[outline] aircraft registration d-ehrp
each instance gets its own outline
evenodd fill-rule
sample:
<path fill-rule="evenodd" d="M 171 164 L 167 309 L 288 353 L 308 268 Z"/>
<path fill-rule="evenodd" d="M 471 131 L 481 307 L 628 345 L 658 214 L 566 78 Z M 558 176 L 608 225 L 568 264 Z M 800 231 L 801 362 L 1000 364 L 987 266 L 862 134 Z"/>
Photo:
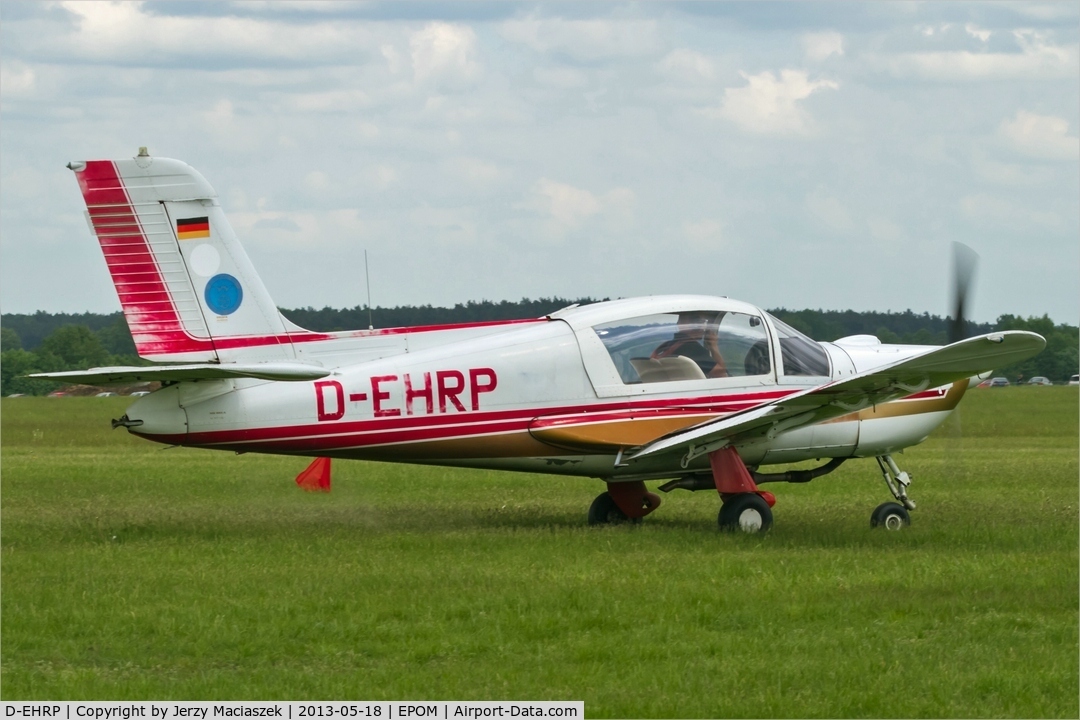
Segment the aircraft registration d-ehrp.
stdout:
<path fill-rule="evenodd" d="M 71 162 L 140 357 L 164 365 L 36 374 L 32 376 L 86 383 L 161 381 L 162 388 L 137 400 L 113 426 L 160 443 L 200 448 L 316 457 L 298 481 L 329 484 L 329 457 L 574 475 L 601 479 L 607 485 L 588 511 L 591 524 L 641 519 L 661 504 L 645 482 L 666 480 L 658 489 L 718 490 L 722 500 L 720 527 L 758 532 L 771 527 L 774 496 L 758 487 L 772 481 L 803 482 L 831 471 L 848 458 L 875 457 L 893 497 L 874 511 L 871 524 L 897 529 L 909 522 L 908 474 L 898 468 L 891 454 L 925 440 L 958 404 L 972 377 L 1033 356 L 1046 344 L 1037 333 L 1010 331 L 959 339 L 944 347 L 883 344 L 870 335 L 818 343 L 755 306 L 722 297 L 683 295 L 642 297 L 571 307 L 530 320 L 321 333 L 302 329 L 280 314 L 225 217 L 215 192 L 200 173 L 178 160 L 150 157 L 143 148 L 134 159 Z M 814 459 L 825 461 L 813 470 L 761 473 L 762 466 Z"/>

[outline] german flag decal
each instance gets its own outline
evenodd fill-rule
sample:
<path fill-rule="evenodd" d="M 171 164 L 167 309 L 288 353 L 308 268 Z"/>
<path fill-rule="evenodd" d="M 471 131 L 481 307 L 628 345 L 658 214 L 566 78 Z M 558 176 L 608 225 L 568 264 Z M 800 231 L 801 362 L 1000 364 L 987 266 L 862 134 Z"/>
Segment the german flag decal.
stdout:
<path fill-rule="evenodd" d="M 178 219 L 176 223 L 177 236 L 179 240 L 184 240 L 210 237 L 210 229 L 208 217 L 195 217 L 197 218 Z"/>

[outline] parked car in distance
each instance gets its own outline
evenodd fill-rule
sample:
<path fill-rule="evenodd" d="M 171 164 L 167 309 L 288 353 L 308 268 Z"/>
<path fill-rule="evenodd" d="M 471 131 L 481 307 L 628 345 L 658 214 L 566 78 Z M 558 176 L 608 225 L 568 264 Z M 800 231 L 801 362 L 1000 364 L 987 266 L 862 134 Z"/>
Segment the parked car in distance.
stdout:
<path fill-rule="evenodd" d="M 116 396 L 116 392 L 105 391 L 96 394 L 95 397 L 112 397 Z"/>
<path fill-rule="evenodd" d="M 1080 385 L 1080 375 L 1074 373 L 1070 378 L 1067 384 L 1070 385 Z"/>
<path fill-rule="evenodd" d="M 48 394 L 47 397 L 51 398 L 66 397 L 68 393 L 61 391 L 55 391 Z"/>
<path fill-rule="evenodd" d="M 1007 378 L 1003 377 L 996 377 L 980 383 L 978 387 L 1005 387 L 1011 385 Z"/>
<path fill-rule="evenodd" d="M 6 397 L 10 398 L 25 397 L 25 394 L 21 393 L 12 393 L 14 394 L 10 394 Z"/>
<path fill-rule="evenodd" d="M 1027 381 L 1027 385 L 1034 385 L 1051 386 L 1054 384 L 1049 379 L 1043 376 L 1036 376 Z"/>
<path fill-rule="evenodd" d="M 140 397 L 145 396 L 150 394 L 149 391 L 136 391 L 129 394 L 130 397 Z"/>

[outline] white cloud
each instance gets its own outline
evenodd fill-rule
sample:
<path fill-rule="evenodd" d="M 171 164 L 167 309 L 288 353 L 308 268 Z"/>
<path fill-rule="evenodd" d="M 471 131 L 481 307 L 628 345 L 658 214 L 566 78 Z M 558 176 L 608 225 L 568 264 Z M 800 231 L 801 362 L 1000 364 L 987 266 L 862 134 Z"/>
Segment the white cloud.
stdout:
<path fill-rule="evenodd" d="M 499 31 L 504 38 L 512 42 L 522 44 L 537 52 L 558 54 L 579 60 L 593 61 L 601 59 L 654 54 L 659 44 L 656 21 L 651 20 L 628 20 L 606 19 L 570 20 L 559 18 L 541 19 L 533 17 L 506 21 L 500 25 Z"/>
<path fill-rule="evenodd" d="M 305 186 L 310 190 L 317 192 L 322 192 L 326 190 L 330 187 L 331 183 L 330 179 L 326 172 L 317 170 L 309 173 L 305 176 L 304 181 Z"/>
<path fill-rule="evenodd" d="M 62 7 L 75 17 L 74 30 L 41 38 L 24 39 L 20 42 L 35 42 L 51 48 L 55 52 L 99 62 L 134 63 L 152 66 L 181 57 L 203 64 L 214 58 L 243 58 L 250 64 L 270 59 L 295 61 L 309 64 L 334 58 L 339 62 L 362 63 L 364 48 L 374 44 L 372 34 L 364 24 L 336 22 L 330 19 L 315 23 L 293 24 L 279 18 L 242 17 L 225 15 L 208 20 L 197 16 L 174 16 L 147 12 L 143 2 L 113 2 L 88 1 L 60 3 Z"/>
<path fill-rule="evenodd" d="M 213 105 L 213 107 L 203 112 L 202 117 L 207 127 L 217 135 L 223 135 L 232 134 L 234 127 L 234 112 L 232 102 L 227 99 L 222 99 Z"/>
<path fill-rule="evenodd" d="M 388 70 L 393 74 L 399 73 L 403 65 L 401 54 L 393 44 L 386 43 L 380 46 L 379 51 L 386 62 Z"/>
<path fill-rule="evenodd" d="M 1031 0 L 1018 0 L 1010 2 L 1003 2 L 1002 6 L 1008 7 L 1010 11 L 1042 21 L 1054 21 L 1067 20 L 1075 23 L 1076 15 L 1076 7 L 1073 3 L 1061 2 L 1031 2 Z"/>
<path fill-rule="evenodd" d="M 850 211 L 841 201 L 821 188 L 817 188 L 806 196 L 805 205 L 808 210 L 831 231 L 838 232 L 849 232 L 854 226 Z"/>
<path fill-rule="evenodd" d="M 265 199 L 261 198 L 257 203 L 258 212 L 230 212 L 228 218 L 239 238 L 249 250 L 265 249 L 269 250 L 294 248 L 301 246 L 312 248 L 321 247 L 332 247 L 328 237 L 320 231 L 319 217 L 312 213 L 287 213 L 267 211 Z"/>
<path fill-rule="evenodd" d="M 411 220 L 423 230 L 424 234 L 444 246 L 463 246 L 474 245 L 478 240 L 477 224 L 473 217 L 473 212 L 468 208 L 436 208 L 425 205 L 412 211 Z"/>
<path fill-rule="evenodd" d="M 366 93 L 358 89 L 340 89 L 316 92 L 297 92 L 289 94 L 285 97 L 285 103 L 298 112 L 307 113 L 342 112 L 356 112 L 370 105 L 370 99 Z"/>
<path fill-rule="evenodd" d="M 1068 135 L 1068 123 L 1064 118 L 1042 115 L 1020 110 L 1013 119 L 1003 121 L 999 128 L 998 134 L 1010 147 L 1021 154 L 1031 157 L 1055 160 L 1076 160 L 1080 155 L 1080 137 Z"/>
<path fill-rule="evenodd" d="M 533 77 L 539 84 L 562 89 L 571 89 L 584 87 L 589 84 L 588 76 L 582 71 L 563 66 L 550 66 L 534 68 Z"/>
<path fill-rule="evenodd" d="M 878 216 L 872 216 L 867 219 L 867 225 L 870 237 L 878 241 L 884 246 L 894 250 L 899 250 L 903 248 L 903 242 L 906 236 L 902 228 L 895 222 L 889 219 Z"/>
<path fill-rule="evenodd" d="M 372 170 L 375 185 L 380 189 L 385 189 L 397 183 L 399 179 L 399 172 L 393 167 L 385 164 L 381 164 L 374 167 Z"/>
<path fill-rule="evenodd" d="M 972 223 L 997 231 L 1005 228 L 1017 234 L 1019 238 L 1029 237 L 1035 225 L 1046 231 L 1059 232 L 1068 227 L 1069 223 L 1057 213 L 1051 210 L 1034 209 L 1025 203 L 1014 202 L 1003 196 L 980 193 L 965 195 L 960 202 L 960 210 Z"/>
<path fill-rule="evenodd" d="M 24 94 L 34 90 L 36 83 L 36 74 L 32 68 L 18 61 L 6 61 L 0 65 L 0 92 L 5 96 L 13 94 Z"/>
<path fill-rule="evenodd" d="M 976 153 L 972 159 L 972 168 L 978 178 L 982 181 L 990 184 L 1015 188 L 1022 188 L 1045 184 L 1053 181 L 1054 174 L 1052 169 L 1043 164 L 1026 163 L 1022 164 L 997 162 L 986 157 L 981 153 Z"/>
<path fill-rule="evenodd" d="M 253 254 L 257 253 L 300 250 L 314 253 L 334 251 L 353 247 L 361 239 L 371 236 L 371 228 L 361 218 L 357 209 L 345 208 L 314 212 L 283 212 L 266 209 L 268 204 L 261 197 L 256 212 L 228 212 L 228 219 L 247 250 Z"/>
<path fill-rule="evenodd" d="M 701 251 L 714 250 L 721 246 L 724 240 L 723 225 L 720 221 L 713 219 L 703 219 L 698 221 L 685 221 L 682 225 L 682 231 L 685 238 L 691 247 Z"/>
<path fill-rule="evenodd" d="M 475 33 L 470 27 L 442 22 L 432 22 L 412 35 L 409 42 L 415 78 L 420 82 L 432 80 L 454 83 L 472 80 L 480 74 L 481 65 L 474 57 L 477 51 L 477 38 Z"/>
<path fill-rule="evenodd" d="M 458 157 L 451 160 L 449 164 L 452 172 L 458 177 L 474 184 L 481 185 L 487 185 L 499 179 L 501 174 L 497 165 L 475 157 Z"/>
<path fill-rule="evenodd" d="M 276 12 L 274 11 L 301 11 L 306 13 L 313 12 L 330 12 L 339 11 L 345 3 L 340 0 L 242 0 L 235 2 L 231 0 L 222 4 L 241 8 L 249 12 L 253 10 Z"/>
<path fill-rule="evenodd" d="M 599 212 L 601 208 L 600 200 L 591 192 L 542 177 L 534 186 L 530 206 L 539 211 L 547 213 L 559 224 L 568 227 L 576 226 L 585 219 Z"/>
<path fill-rule="evenodd" d="M 523 206 L 546 217 L 548 222 L 541 232 L 542 239 L 557 242 L 562 240 L 568 232 L 579 229 L 587 222 L 603 221 L 601 225 L 609 230 L 627 229 L 633 222 L 636 198 L 635 193 L 628 188 L 618 187 L 599 195 L 583 189 L 541 177 L 532 188 Z"/>
<path fill-rule="evenodd" d="M 913 77 L 927 80 L 950 81 L 1075 77 L 1078 73 L 1078 53 L 1076 45 L 1066 46 L 1052 44 L 1041 34 L 1031 30 L 1018 30 L 1013 33 L 1020 52 L 993 52 L 941 51 L 910 53 L 880 58 L 868 57 L 869 61 L 883 67 L 896 77 Z"/>
<path fill-rule="evenodd" d="M 833 55 L 844 55 L 844 38 L 839 32 L 828 31 L 830 32 L 811 33 L 804 35 L 802 39 L 803 45 L 807 59 L 812 62 L 819 62 Z"/>
<path fill-rule="evenodd" d="M 965 24 L 965 31 L 971 36 L 976 38 L 985 43 L 989 40 L 992 35 L 991 31 L 979 28 L 972 23 Z"/>
<path fill-rule="evenodd" d="M 713 63 L 710 58 L 701 53 L 683 48 L 679 48 L 666 55 L 658 64 L 659 70 L 670 79 L 680 82 L 694 83 L 712 80 L 715 74 Z"/>
<path fill-rule="evenodd" d="M 779 78 L 768 70 L 756 75 L 741 74 L 748 81 L 745 87 L 724 89 L 724 98 L 720 107 L 706 112 L 710 116 L 727 118 L 748 132 L 766 134 L 795 134 L 807 132 L 810 126 L 810 116 L 798 103 L 820 89 L 836 89 L 840 86 L 835 82 L 827 80 L 809 81 L 807 71 L 785 69 L 780 71 Z"/>

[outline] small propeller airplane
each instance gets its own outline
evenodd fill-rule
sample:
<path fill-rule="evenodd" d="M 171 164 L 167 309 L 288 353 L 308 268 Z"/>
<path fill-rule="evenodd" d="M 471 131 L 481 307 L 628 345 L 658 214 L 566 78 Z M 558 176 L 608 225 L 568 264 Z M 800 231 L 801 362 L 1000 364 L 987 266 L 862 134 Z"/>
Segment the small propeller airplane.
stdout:
<path fill-rule="evenodd" d="M 137 400 L 113 426 L 167 445 L 315 457 L 301 478 L 329 487 L 330 457 L 597 477 L 607 485 L 588 510 L 590 525 L 638 521 L 661 505 L 645 482 L 666 480 L 658 489 L 716 490 L 721 496 L 720 528 L 758 533 L 771 527 L 775 495 L 758 487 L 769 482 L 805 482 L 832 471 L 849 458 L 874 458 L 894 499 L 875 508 L 870 524 L 896 530 L 910 523 L 909 474 L 899 469 L 892 454 L 925 440 L 958 404 L 973 377 L 1038 354 L 1046 340 L 1032 332 L 1008 331 L 963 339 L 963 308 L 974 262 L 958 254 L 958 289 L 952 342 L 944 347 L 883 344 L 874 336 L 860 335 L 819 343 L 753 305 L 721 297 L 682 295 L 640 297 L 569 307 L 537 319 L 325 333 L 304 330 L 280 314 L 225 217 L 214 190 L 199 172 L 177 160 L 152 157 L 142 148 L 134 159 L 71 162 L 139 355 L 163 365 L 34 374 L 39 378 L 85 383 L 160 381 L 162 388 Z M 762 466 L 809 460 L 825 461 L 815 469 L 765 473 Z"/>

